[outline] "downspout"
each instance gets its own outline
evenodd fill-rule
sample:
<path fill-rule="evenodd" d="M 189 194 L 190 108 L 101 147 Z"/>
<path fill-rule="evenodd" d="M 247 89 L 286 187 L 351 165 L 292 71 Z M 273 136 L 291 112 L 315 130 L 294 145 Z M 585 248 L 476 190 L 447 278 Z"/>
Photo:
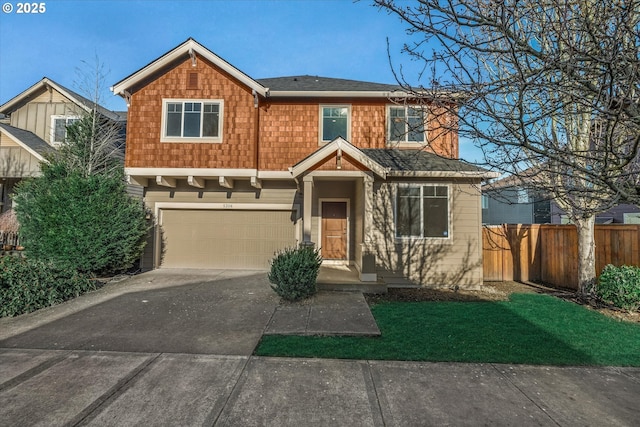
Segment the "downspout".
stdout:
<path fill-rule="evenodd" d="M 254 89 L 252 93 L 254 100 L 255 117 L 254 124 L 254 143 L 255 151 L 254 164 L 256 171 L 256 177 L 259 167 L 259 143 L 260 139 L 259 135 L 260 125 L 260 114 L 259 97 L 257 91 Z"/>

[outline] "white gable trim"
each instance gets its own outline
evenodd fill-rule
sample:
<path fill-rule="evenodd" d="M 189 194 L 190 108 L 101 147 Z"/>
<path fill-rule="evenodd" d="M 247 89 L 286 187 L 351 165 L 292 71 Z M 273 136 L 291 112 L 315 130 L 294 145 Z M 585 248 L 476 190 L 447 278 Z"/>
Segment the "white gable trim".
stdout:
<path fill-rule="evenodd" d="M 348 155 L 363 165 L 382 178 L 386 178 L 388 170 L 378 163 L 373 160 L 357 148 L 341 137 L 337 137 L 336 139 L 320 148 L 310 155 L 289 169 L 295 179 L 296 178 L 314 166 L 328 157 L 339 151 Z"/>
<path fill-rule="evenodd" d="M 43 89 L 52 88 L 75 104 L 88 112 L 91 111 L 83 102 L 53 81 L 46 77 L 44 78 L 24 91 L 1 106 L 0 107 L 0 113 L 12 112 L 24 99 L 35 95 L 39 91 Z"/>
<path fill-rule="evenodd" d="M 254 90 L 263 97 L 267 95 L 268 89 L 203 46 L 191 38 L 138 71 L 122 80 L 111 87 L 111 91 L 115 94 L 124 97 L 127 90 L 150 75 L 162 69 L 175 60 L 184 55 L 197 53 L 241 82 L 251 89 Z"/>

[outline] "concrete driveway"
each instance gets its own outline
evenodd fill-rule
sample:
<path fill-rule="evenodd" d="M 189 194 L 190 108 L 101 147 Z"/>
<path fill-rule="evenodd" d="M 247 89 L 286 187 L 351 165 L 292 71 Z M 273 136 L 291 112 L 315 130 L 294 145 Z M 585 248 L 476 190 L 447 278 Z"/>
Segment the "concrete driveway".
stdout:
<path fill-rule="evenodd" d="M 233 355 L 250 355 L 261 337 L 278 304 L 278 298 L 270 288 L 265 271 L 196 270 L 165 270 L 161 269 L 134 277 L 120 283 L 110 284 L 101 289 L 59 306 L 53 307 L 16 319 L 2 319 L 0 330 L 0 347 L 6 348 L 171 353 Z"/>

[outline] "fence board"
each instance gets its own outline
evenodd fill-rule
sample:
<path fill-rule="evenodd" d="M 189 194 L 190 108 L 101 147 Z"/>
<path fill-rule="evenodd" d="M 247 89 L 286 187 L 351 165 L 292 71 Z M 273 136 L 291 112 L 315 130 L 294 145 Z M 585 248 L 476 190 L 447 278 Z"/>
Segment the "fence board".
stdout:
<path fill-rule="evenodd" d="M 532 225 L 511 224 L 499 226 L 485 226 L 483 232 L 483 265 L 486 281 L 510 280 L 542 282 L 557 287 L 577 289 L 578 275 L 577 231 L 574 225 Z M 640 225 L 619 224 L 595 225 L 596 259 L 596 274 L 598 275 L 607 264 L 640 266 Z"/>

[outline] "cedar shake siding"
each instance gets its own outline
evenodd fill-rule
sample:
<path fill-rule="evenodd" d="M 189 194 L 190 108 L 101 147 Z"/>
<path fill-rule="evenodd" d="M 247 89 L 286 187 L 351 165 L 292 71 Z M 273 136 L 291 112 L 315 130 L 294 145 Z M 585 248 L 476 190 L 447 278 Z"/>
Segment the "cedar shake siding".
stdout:
<path fill-rule="evenodd" d="M 130 100 L 125 167 L 164 168 L 208 168 L 253 169 L 272 171 L 284 171 L 297 162 L 315 151 L 321 145 L 319 141 L 320 105 L 350 105 L 350 142 L 360 148 L 387 148 L 387 107 L 392 103 L 387 99 L 259 99 L 259 108 L 255 108 L 251 90 L 205 59 L 198 56 L 195 68 L 187 57 L 168 71 L 147 82 L 133 92 Z M 163 107 L 163 99 L 223 100 L 222 127 L 222 142 L 161 142 Z M 441 115 L 428 113 L 427 126 L 428 151 L 432 151 L 442 156 L 455 158 L 458 154 L 456 133 L 442 130 L 440 122 L 444 120 Z M 447 116 L 447 124 L 452 120 Z"/>
<path fill-rule="evenodd" d="M 343 137 L 358 148 L 387 148 L 387 107 L 392 104 L 386 99 L 372 100 L 313 99 L 304 101 L 292 100 L 275 101 L 270 99 L 261 109 L 259 141 L 259 170 L 284 170 L 314 152 L 322 145 L 319 140 L 320 105 L 350 105 L 350 138 Z M 456 120 L 439 112 L 439 114 L 428 114 L 427 125 L 427 139 L 430 145 L 425 149 L 445 157 L 456 158 L 458 154 L 458 135 L 444 129 L 442 123 L 446 122 L 449 126 Z"/>
<path fill-rule="evenodd" d="M 125 161 L 126 167 L 165 168 L 256 168 L 256 134 L 255 123 L 257 111 L 254 107 L 254 99 L 250 90 L 203 58 L 198 57 L 195 68 L 189 58 L 183 61 L 137 90 L 131 95 L 127 133 L 127 149 Z M 207 143 L 203 142 L 183 143 L 161 142 L 163 106 L 163 99 L 200 99 L 223 100 L 222 127 L 222 143 Z M 193 82 L 193 73 L 197 73 L 197 89 L 188 88 Z"/>

